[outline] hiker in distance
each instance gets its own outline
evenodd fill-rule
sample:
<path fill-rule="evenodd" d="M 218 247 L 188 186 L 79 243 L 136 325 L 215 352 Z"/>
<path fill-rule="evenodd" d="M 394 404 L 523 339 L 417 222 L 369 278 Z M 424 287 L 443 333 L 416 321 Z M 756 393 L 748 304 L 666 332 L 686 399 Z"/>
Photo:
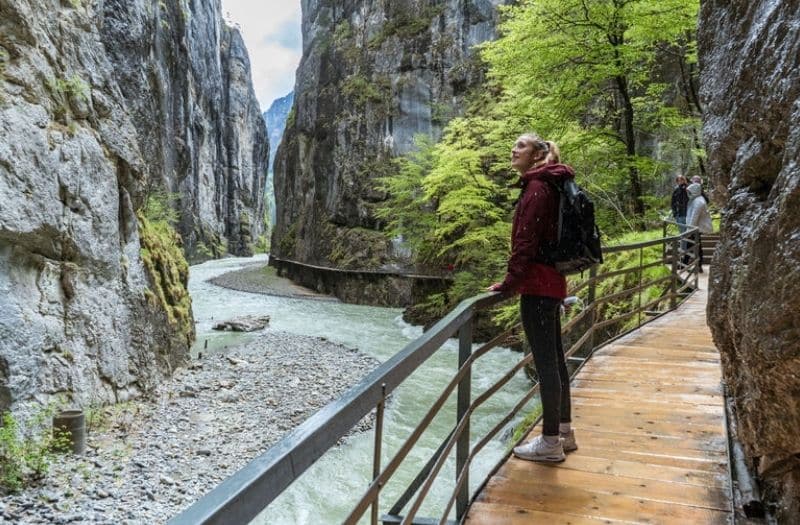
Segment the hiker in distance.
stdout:
<path fill-rule="evenodd" d="M 511 252 L 504 281 L 490 286 L 487 290 L 521 294 L 520 310 L 523 327 L 532 351 L 534 363 L 539 377 L 541 402 L 543 411 L 543 433 L 526 444 L 514 448 L 514 454 L 521 459 L 545 462 L 559 462 L 565 460 L 565 453 L 577 449 L 571 423 L 571 409 L 569 375 L 566 366 L 561 337 L 560 308 L 567 293 L 566 278 L 552 265 L 542 261 L 542 248 L 556 241 L 558 233 L 559 192 L 552 184 L 575 177 L 571 167 L 560 163 L 559 150 L 555 143 L 543 140 L 535 134 L 524 134 L 519 137 L 513 146 L 511 158 L 512 167 L 520 174 L 521 195 L 517 202 L 512 225 Z"/>

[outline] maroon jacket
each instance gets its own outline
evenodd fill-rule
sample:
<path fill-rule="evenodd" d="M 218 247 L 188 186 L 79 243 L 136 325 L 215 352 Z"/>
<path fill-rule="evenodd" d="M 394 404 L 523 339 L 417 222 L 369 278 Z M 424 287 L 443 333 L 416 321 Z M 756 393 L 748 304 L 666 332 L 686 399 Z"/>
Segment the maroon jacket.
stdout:
<path fill-rule="evenodd" d="M 566 297 L 566 279 L 553 266 L 533 261 L 538 258 L 540 248 L 544 242 L 555 241 L 557 237 L 559 194 L 546 180 L 574 179 L 574 172 L 571 167 L 563 164 L 550 164 L 527 171 L 521 178 L 522 192 L 515 211 L 512 228 L 512 251 L 508 264 L 506 276 L 501 286 L 500 291 L 562 299 Z"/>

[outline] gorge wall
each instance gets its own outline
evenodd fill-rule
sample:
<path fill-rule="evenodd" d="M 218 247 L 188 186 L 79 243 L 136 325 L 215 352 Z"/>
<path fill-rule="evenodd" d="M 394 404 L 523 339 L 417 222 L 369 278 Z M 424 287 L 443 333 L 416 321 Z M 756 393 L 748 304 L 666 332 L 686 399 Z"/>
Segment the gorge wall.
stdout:
<path fill-rule="evenodd" d="M 226 244 L 233 253 L 248 253 L 250 238 L 260 233 L 268 150 L 266 132 L 250 83 L 248 59 L 239 34 L 223 24 L 219 0 L 161 2 L 150 0 L 0 0 L 0 391 L 0 409 L 23 406 L 30 401 L 46 402 L 59 394 L 80 405 L 124 400 L 147 391 L 186 357 L 195 332 L 187 289 L 188 265 L 168 231 L 161 231 L 143 215 L 149 195 L 156 191 L 175 194 L 183 246 L 190 253 L 221 251 Z"/>
<path fill-rule="evenodd" d="M 303 0 L 303 56 L 296 78 L 294 105 L 274 165 L 277 212 L 271 251 L 274 256 L 309 264 L 349 269 L 376 269 L 397 270 L 407 264 L 401 251 L 383 235 L 373 210 L 386 196 L 376 189 L 376 178 L 391 174 L 390 158 L 413 150 L 415 134 L 437 136 L 448 119 L 457 114 L 468 89 L 480 81 L 483 70 L 471 47 L 494 37 L 499 0 L 438 1 L 420 0 L 381 0 L 370 2 L 319 0 Z M 292 276 L 313 287 L 319 279 L 301 273 Z M 370 294 L 376 303 L 398 295 L 393 291 L 380 298 Z"/>
<path fill-rule="evenodd" d="M 714 259 L 708 311 L 710 325 L 723 358 L 724 379 L 734 398 L 740 438 L 751 465 L 756 469 L 768 499 L 776 502 L 779 522 L 794 522 L 800 514 L 800 312 L 800 112 L 800 3 L 796 0 L 780 1 L 708 0 L 702 3 L 699 38 L 702 96 L 705 107 L 704 130 L 709 167 L 719 200 L 727 202 L 723 212 L 722 239 Z"/>

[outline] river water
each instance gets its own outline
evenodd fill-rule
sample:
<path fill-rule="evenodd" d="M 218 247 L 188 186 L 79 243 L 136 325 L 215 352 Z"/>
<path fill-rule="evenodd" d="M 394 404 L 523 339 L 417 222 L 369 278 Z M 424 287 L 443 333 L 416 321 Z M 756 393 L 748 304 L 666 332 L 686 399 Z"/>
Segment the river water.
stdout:
<path fill-rule="evenodd" d="M 215 276 L 266 259 L 236 258 L 213 261 L 191 267 L 189 288 L 192 296 L 197 332 L 196 352 L 224 351 L 256 335 L 246 335 L 211 332 L 214 320 L 248 314 L 269 314 L 271 318 L 269 330 L 279 330 L 303 335 L 324 336 L 330 340 L 359 350 L 383 362 L 423 333 L 422 329 L 402 322 L 400 309 L 350 305 L 339 302 L 298 299 L 234 291 L 215 286 L 205 281 Z M 340 523 L 368 487 L 372 471 L 374 432 L 369 431 L 347 438 L 343 444 L 329 451 L 252 523 L 260 525 Z M 457 367 L 457 341 L 450 340 L 393 393 L 385 412 L 382 466 L 388 463 L 453 376 Z M 455 425 L 455 395 L 447 403 L 393 479 L 381 492 L 381 512 L 386 512 Z M 475 413 L 471 421 L 473 445 L 508 412 L 530 386 L 523 374 L 519 374 Z M 502 376 L 520 358 L 520 354 L 499 347 L 478 360 L 473 370 L 473 399 Z M 471 491 L 475 490 L 510 446 L 510 433 L 515 420 L 477 456 L 470 471 Z M 439 517 L 452 490 L 456 475 L 453 452 L 417 516 Z M 523 414 L 534 407 L 528 406 Z"/>

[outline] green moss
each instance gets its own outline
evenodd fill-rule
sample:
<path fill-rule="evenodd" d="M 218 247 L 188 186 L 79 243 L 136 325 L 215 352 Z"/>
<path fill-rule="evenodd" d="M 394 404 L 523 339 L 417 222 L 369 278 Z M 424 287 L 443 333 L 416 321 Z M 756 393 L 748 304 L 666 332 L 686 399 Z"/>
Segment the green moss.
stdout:
<path fill-rule="evenodd" d="M 364 228 L 337 229 L 331 225 L 329 227 L 334 233 L 327 238 L 333 239 L 328 257 L 331 263 L 338 268 L 349 269 L 373 269 L 378 268 L 383 264 L 386 251 L 386 236 L 381 232 Z"/>
<path fill-rule="evenodd" d="M 79 76 L 74 75 L 66 79 L 60 78 L 50 79 L 47 84 L 55 103 L 54 113 L 55 119 L 67 123 L 71 123 L 72 111 L 70 108 L 70 99 L 73 98 L 88 101 L 90 92 L 89 85 L 82 80 Z"/>
<path fill-rule="evenodd" d="M 521 422 L 515 426 L 512 438 L 510 443 L 515 444 L 521 440 L 540 416 L 541 416 L 542 412 L 541 404 L 537 404 L 533 410 L 525 416 Z"/>
<path fill-rule="evenodd" d="M 383 103 L 385 95 L 375 82 L 360 74 L 354 74 L 347 77 L 341 84 L 341 90 L 344 95 L 354 101 L 357 105 L 362 106 L 369 102 L 376 103 Z"/>
<path fill-rule="evenodd" d="M 280 254 L 285 257 L 292 257 L 294 253 L 296 245 L 297 223 L 293 223 L 287 228 L 286 232 L 279 241 L 278 244 L 280 250 Z"/>
<path fill-rule="evenodd" d="M 431 25 L 434 19 L 443 14 L 445 9 L 444 5 L 438 5 L 436 6 L 429 6 L 418 12 L 410 10 L 405 10 L 394 13 L 381 30 L 371 38 L 368 44 L 370 48 L 378 48 L 389 38 L 396 36 L 403 40 L 415 37 L 428 29 Z"/>
<path fill-rule="evenodd" d="M 191 299 L 187 290 L 188 283 L 189 267 L 183 253 L 181 237 L 174 228 L 171 219 L 175 214 L 162 194 L 149 196 L 146 206 L 137 212 L 141 248 L 140 255 L 151 282 L 151 288 L 145 290 L 144 294 L 149 304 L 162 308 L 170 324 L 174 326 L 190 346 L 194 338 L 194 327 L 191 311 Z"/>
<path fill-rule="evenodd" d="M 9 55 L 7 51 L 2 47 L 0 47 L 0 90 L 4 87 L 3 85 L 5 81 L 5 72 L 9 59 Z M 0 91 L 0 106 L 2 106 L 5 102 L 4 92 Z"/>

